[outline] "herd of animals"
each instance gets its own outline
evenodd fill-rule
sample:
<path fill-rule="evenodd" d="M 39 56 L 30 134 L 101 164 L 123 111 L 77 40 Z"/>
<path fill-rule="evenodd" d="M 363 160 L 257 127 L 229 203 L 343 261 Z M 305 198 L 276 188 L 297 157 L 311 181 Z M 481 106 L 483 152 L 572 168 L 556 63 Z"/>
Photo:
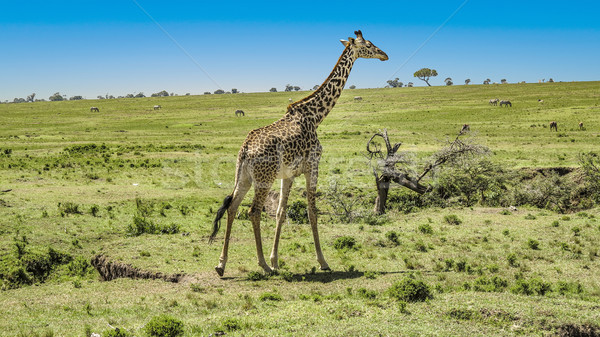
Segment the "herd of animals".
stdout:
<path fill-rule="evenodd" d="M 499 105 L 498 104 L 502 107 L 502 106 L 507 107 L 512 107 L 512 103 L 508 100 L 499 100 L 498 98 L 494 98 L 489 100 L 489 104 L 495 106 Z M 549 123 L 550 129 L 550 131 L 558 131 L 558 125 L 556 121 L 552 121 Z M 583 122 L 579 122 L 578 124 L 579 130 L 584 130 L 584 126 Z M 540 99 L 538 99 L 538 103 L 544 103 L 544 100 Z M 465 125 L 468 127 L 467 123 Z M 465 128 L 463 125 L 463 129 Z"/>
<path fill-rule="evenodd" d="M 489 99 L 489 104 L 493 106 L 508 107 L 512 107 L 512 104 L 510 100 L 501 100 L 497 98 Z M 549 126 L 551 131 L 558 131 L 558 125 L 556 121 L 550 121 Z M 470 130 L 469 124 L 464 124 L 460 132 L 461 134 Z M 238 108 L 235 112 L 235 116 L 245 116 L 245 112 Z M 584 126 L 583 122 L 579 122 L 578 125 L 579 130 L 584 130 Z M 90 110 L 92 112 L 98 112 L 100 111 L 98 107 L 91 107 Z M 162 108 L 161 104 L 153 106 L 153 110 L 158 110 Z M 356 101 L 362 101 L 363 98 L 361 96 L 357 96 L 353 98 Z M 545 101 L 539 98 L 538 101 L 539 103 L 543 103 Z M 290 102 L 294 102 L 290 97 L 289 100 Z"/>

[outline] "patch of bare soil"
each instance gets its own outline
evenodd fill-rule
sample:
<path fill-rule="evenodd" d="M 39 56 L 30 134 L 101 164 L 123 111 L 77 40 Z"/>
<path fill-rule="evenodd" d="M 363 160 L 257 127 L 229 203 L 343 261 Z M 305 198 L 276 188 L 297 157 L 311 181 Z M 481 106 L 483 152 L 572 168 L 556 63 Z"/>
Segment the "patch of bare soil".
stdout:
<path fill-rule="evenodd" d="M 109 261 L 107 257 L 101 254 L 100 254 L 91 259 L 91 263 L 99 273 L 103 281 L 110 281 L 119 278 L 146 279 L 159 279 L 170 282 L 177 283 L 182 279 L 184 275 L 178 274 L 169 275 L 158 272 L 153 272 L 141 270 L 125 263 Z"/>

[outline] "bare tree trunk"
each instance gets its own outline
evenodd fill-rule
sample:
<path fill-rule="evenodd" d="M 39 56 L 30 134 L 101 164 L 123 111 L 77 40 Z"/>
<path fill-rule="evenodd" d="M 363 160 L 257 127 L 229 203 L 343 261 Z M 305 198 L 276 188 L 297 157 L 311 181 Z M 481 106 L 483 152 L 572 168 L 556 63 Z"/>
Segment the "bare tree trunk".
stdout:
<path fill-rule="evenodd" d="M 379 177 L 376 177 L 377 192 L 378 194 L 375 201 L 374 212 L 375 214 L 380 215 L 385 214 L 386 208 L 386 204 L 389 191 L 390 183 L 390 178 L 383 176 Z"/>

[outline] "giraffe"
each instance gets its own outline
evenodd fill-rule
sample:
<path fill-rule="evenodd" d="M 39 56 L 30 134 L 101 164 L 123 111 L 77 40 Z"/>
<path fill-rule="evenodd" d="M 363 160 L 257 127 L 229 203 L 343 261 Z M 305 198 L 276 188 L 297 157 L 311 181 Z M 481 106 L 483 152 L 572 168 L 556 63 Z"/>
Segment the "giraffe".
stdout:
<path fill-rule="evenodd" d="M 229 241 L 233 221 L 239 205 L 253 184 L 255 193 L 249 213 L 253 228 L 259 265 L 267 274 L 278 269 L 278 251 L 281 229 L 286 217 L 287 201 L 294 178 L 304 174 L 306 181 L 308 218 L 311 226 L 317 259 L 321 270 L 330 270 L 321 250 L 318 232 L 315 201 L 318 176 L 318 167 L 322 151 L 316 132 L 318 126 L 333 108 L 341 93 L 355 61 L 359 58 L 376 58 L 382 61 L 388 60 L 388 56 L 369 41 L 364 39 L 359 29 L 355 37 L 340 41 L 345 47 L 333 70 L 320 87 L 307 97 L 288 105 L 286 113 L 282 118 L 267 126 L 250 131 L 242 145 L 237 157 L 234 189 L 232 193 L 226 197 L 217 212 L 209 242 L 213 241 L 219 230 L 221 217 L 227 212 L 227 223 L 222 251 L 218 264 L 215 269 L 219 276 L 223 276 L 228 256 Z M 260 228 L 261 211 L 265 200 L 276 178 L 281 180 L 281 192 L 276 214 L 276 227 L 273 246 L 270 257 L 271 267 L 266 263 L 264 256 Z"/>

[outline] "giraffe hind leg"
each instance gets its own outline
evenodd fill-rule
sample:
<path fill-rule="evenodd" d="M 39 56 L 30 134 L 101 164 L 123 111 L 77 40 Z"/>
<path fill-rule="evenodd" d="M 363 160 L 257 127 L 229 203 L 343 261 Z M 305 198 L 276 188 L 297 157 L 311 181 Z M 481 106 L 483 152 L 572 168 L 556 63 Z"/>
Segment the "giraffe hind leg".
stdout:
<path fill-rule="evenodd" d="M 255 194 L 254 198 L 249 214 L 253 227 L 255 238 L 256 248 L 257 252 L 258 264 L 266 273 L 270 273 L 273 271 L 266 262 L 264 256 L 262 244 L 260 225 L 261 215 L 262 209 L 266 198 L 269 192 L 271 184 L 260 184 L 266 186 L 255 186 Z"/>

